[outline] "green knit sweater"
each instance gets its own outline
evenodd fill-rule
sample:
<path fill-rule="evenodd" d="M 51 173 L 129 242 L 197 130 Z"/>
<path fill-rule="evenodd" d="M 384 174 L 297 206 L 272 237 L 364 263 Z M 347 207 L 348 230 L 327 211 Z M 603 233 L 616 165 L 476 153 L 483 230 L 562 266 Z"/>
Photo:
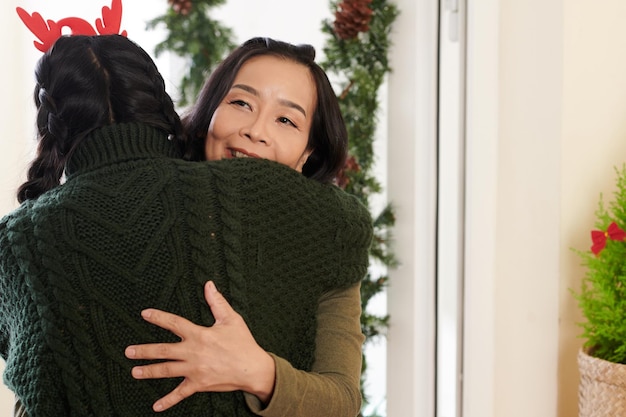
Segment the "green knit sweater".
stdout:
<path fill-rule="evenodd" d="M 372 228 L 369 212 L 356 199 L 333 186 L 319 184 L 282 165 L 270 161 L 246 159 L 199 163 L 181 162 L 164 132 L 144 126 L 127 124 L 104 128 L 87 137 L 67 165 L 67 182 L 33 201 L 28 201 L 0 221 L 0 354 L 6 362 L 4 381 L 23 402 L 29 416 L 152 416 L 151 404 L 174 388 L 180 379 L 134 381 L 129 370 L 138 363 L 124 358 L 124 348 L 130 344 L 175 341 L 175 335 L 141 320 L 140 311 L 151 306 L 181 315 L 200 325 L 212 325 L 213 318 L 203 296 L 203 284 L 211 278 L 248 325 L 259 345 L 303 370 L 309 370 L 315 355 L 315 316 L 319 298 L 326 292 L 356 283 L 365 275 Z M 167 416 L 250 416 L 241 392 L 197 394 L 160 415 Z"/>

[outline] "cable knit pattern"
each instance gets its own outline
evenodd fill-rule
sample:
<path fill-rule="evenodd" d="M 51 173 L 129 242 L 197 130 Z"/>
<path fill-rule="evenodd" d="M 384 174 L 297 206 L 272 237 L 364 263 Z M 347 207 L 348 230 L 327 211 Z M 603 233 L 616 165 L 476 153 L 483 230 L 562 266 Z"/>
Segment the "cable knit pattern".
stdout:
<path fill-rule="evenodd" d="M 130 344 L 176 341 L 175 335 L 141 320 L 140 311 L 150 306 L 179 314 L 198 324 L 209 326 L 215 321 L 203 297 L 203 283 L 211 279 L 248 324 L 257 342 L 265 349 L 290 361 L 297 369 L 310 370 L 315 354 L 315 316 L 320 296 L 331 289 L 344 288 L 359 281 L 366 273 L 372 226 L 368 211 L 353 197 L 333 186 L 319 184 L 280 164 L 269 161 L 246 159 L 200 163 L 180 161 L 165 132 L 141 125 L 125 124 L 100 129 L 84 140 L 67 166 L 67 183 L 25 204 L 0 220 L 0 354 L 6 362 L 4 381 L 22 401 L 29 416 L 152 416 L 151 403 L 175 388 L 180 379 L 135 381 L 130 374 L 131 367 L 142 362 L 125 359 L 124 348 Z M 241 392 L 196 394 L 160 416 L 251 416 Z"/>

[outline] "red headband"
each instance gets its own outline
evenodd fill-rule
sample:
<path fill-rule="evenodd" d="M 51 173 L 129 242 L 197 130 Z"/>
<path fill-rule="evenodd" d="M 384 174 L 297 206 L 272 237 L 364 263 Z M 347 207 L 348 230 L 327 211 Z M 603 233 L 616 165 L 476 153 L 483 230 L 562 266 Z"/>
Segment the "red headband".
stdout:
<path fill-rule="evenodd" d="M 63 18 L 56 22 L 52 20 L 44 20 L 40 14 L 34 11 L 31 15 L 22 8 L 17 6 L 16 11 L 21 19 L 28 28 L 41 42 L 34 41 L 34 44 L 37 49 L 45 53 L 62 34 L 62 28 L 66 27 L 71 30 L 71 35 L 102 35 L 119 34 L 123 36 L 127 36 L 126 30 L 120 32 L 122 12 L 122 5 L 121 0 L 112 0 L 111 8 L 104 6 L 102 9 L 102 17 L 95 20 L 95 28 L 89 23 L 82 18 L 74 17 Z"/>

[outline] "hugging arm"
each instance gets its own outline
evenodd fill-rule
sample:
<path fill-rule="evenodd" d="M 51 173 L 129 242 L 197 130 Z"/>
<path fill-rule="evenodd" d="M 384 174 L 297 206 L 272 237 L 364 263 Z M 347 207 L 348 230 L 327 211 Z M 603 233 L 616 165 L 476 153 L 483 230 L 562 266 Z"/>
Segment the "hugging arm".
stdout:
<path fill-rule="evenodd" d="M 345 289 L 332 291 L 322 296 L 318 309 L 315 359 L 311 373 L 296 369 L 286 360 L 272 354 L 276 364 L 276 379 L 273 397 L 266 406 L 254 395 L 245 394 L 248 406 L 254 413 L 264 417 L 280 417 L 295 416 L 308 417 L 355 416 L 359 413 L 361 405 L 360 380 L 362 361 L 362 344 L 364 340 L 360 325 L 361 306 L 360 299 L 360 283 Z"/>
<path fill-rule="evenodd" d="M 142 315 L 145 320 L 170 331 L 180 337 L 181 341 L 177 343 L 163 343 L 128 346 L 124 352 L 129 359 L 159 359 L 165 362 L 142 366 L 137 366 L 132 369 L 132 375 L 137 379 L 150 379 L 184 377 L 183 381 L 172 391 L 153 405 L 154 411 L 164 411 L 197 392 L 223 392 L 240 390 L 251 393 L 266 402 L 270 399 L 274 387 L 275 371 L 273 358 L 257 344 L 241 316 L 233 310 L 224 297 L 217 290 L 213 282 L 208 282 L 205 286 L 205 297 L 215 318 L 215 323 L 210 327 L 199 326 L 177 315 L 154 309 L 143 310 Z"/>
<path fill-rule="evenodd" d="M 360 391 L 361 349 L 364 338 L 360 328 L 360 287 L 358 283 L 348 289 L 331 291 L 322 297 L 318 309 L 315 360 L 311 372 L 297 370 L 286 360 L 263 350 L 257 345 L 242 319 L 228 304 L 221 294 L 216 293 L 226 305 L 218 306 L 218 312 L 208 294 L 207 299 L 215 316 L 220 316 L 222 310 L 231 318 L 221 321 L 225 325 L 219 333 L 211 333 L 219 322 L 218 317 L 213 327 L 198 326 L 172 314 L 151 310 L 150 322 L 172 331 L 181 337 L 181 343 L 129 346 L 126 351 L 127 356 L 133 359 L 167 359 L 167 362 L 133 368 L 133 376 L 139 379 L 184 376 L 184 381 L 172 392 L 155 403 L 154 409 L 158 411 L 171 407 L 196 392 L 243 390 L 247 404 L 254 413 L 266 417 L 283 417 L 297 415 L 301 417 L 356 416 L 360 410 L 361 400 Z M 218 353 L 215 346 L 225 350 Z M 218 363 L 211 358 L 222 358 Z"/>

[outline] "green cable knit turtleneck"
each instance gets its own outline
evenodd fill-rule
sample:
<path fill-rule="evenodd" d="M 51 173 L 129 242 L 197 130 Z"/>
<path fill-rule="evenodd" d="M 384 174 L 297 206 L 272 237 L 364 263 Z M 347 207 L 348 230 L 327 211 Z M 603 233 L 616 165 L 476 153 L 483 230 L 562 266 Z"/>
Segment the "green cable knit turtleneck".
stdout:
<path fill-rule="evenodd" d="M 315 354 L 316 310 L 322 294 L 358 283 L 366 272 L 372 228 L 369 212 L 357 199 L 330 185 L 319 184 L 286 167 L 270 161 L 246 159 L 198 163 L 182 162 L 163 131 L 131 123 L 102 128 L 86 138 L 68 162 L 66 183 L 28 202 L 0 220 L 0 353 L 6 364 L 4 379 L 24 405 L 29 416 L 151 416 L 153 402 L 173 389 L 181 380 L 133 380 L 129 370 L 138 363 L 126 359 L 123 352 L 127 345 L 176 340 L 175 335 L 141 320 L 140 311 L 150 306 L 178 314 L 207 327 L 214 321 L 203 295 L 203 284 L 210 278 L 246 321 L 259 345 L 303 370 L 310 370 Z M 195 394 L 160 416 L 250 416 L 241 392 Z"/>

